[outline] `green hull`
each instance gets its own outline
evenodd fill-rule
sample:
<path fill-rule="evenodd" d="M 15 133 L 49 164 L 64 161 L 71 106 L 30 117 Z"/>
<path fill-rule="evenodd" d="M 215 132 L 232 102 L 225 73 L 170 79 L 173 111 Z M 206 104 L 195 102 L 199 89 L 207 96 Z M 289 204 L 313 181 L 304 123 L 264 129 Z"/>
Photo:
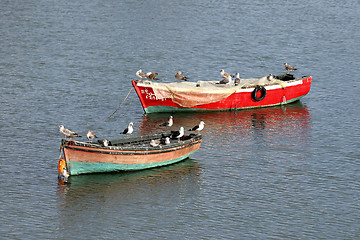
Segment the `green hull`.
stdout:
<path fill-rule="evenodd" d="M 178 158 L 171 160 L 159 162 L 143 164 L 125 164 L 103 163 L 90 163 L 76 162 L 70 161 L 67 163 L 70 174 L 71 175 L 76 175 L 90 173 L 101 173 L 105 172 L 124 171 L 133 171 L 146 169 L 151 168 L 153 168 L 176 163 L 185 159 L 195 152 L 195 151 L 192 152 Z"/>

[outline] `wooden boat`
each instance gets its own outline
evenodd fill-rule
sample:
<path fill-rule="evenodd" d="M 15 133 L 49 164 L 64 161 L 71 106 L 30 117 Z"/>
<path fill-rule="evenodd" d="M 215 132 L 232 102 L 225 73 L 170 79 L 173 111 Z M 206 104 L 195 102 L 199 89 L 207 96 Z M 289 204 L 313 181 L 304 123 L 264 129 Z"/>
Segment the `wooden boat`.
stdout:
<path fill-rule="evenodd" d="M 149 81 L 133 80 L 132 83 L 143 107 L 145 113 L 164 112 L 191 111 L 225 111 L 272 106 L 287 104 L 298 100 L 307 94 L 310 90 L 312 77 L 305 76 L 299 79 L 290 74 L 276 75 L 271 81 L 266 77 L 251 79 L 241 79 L 239 85 L 229 84 L 219 84 L 219 81 L 178 82 L 170 83 L 160 83 Z"/>
<path fill-rule="evenodd" d="M 139 170 L 157 167 L 175 163 L 185 159 L 199 149 L 202 141 L 202 134 L 195 134 L 185 135 L 179 140 L 170 139 L 170 144 L 160 144 L 154 147 L 150 145 L 150 140 L 161 140 L 167 134 L 156 134 L 144 136 L 127 138 L 110 141 L 110 146 L 104 146 L 98 143 L 92 143 L 69 140 L 62 139 L 61 148 L 59 149 L 63 152 L 64 158 L 59 159 L 58 170 L 60 175 L 64 175 L 63 172 L 68 173 L 69 176 L 89 173 L 94 173 L 118 171 L 128 171 Z"/>

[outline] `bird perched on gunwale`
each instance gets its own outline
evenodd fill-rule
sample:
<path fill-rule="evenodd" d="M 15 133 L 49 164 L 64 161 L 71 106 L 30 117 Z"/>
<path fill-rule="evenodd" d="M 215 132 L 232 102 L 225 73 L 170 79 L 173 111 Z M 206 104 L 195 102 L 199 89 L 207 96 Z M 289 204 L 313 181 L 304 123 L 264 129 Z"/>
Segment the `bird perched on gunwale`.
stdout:
<path fill-rule="evenodd" d="M 147 72 L 149 73 L 146 73 L 146 77 L 150 80 L 158 80 L 160 79 L 156 78 L 158 74 L 159 73 L 154 72 L 156 73 Z"/>
<path fill-rule="evenodd" d="M 71 138 L 74 137 L 81 137 L 80 135 L 74 132 L 69 129 L 64 128 L 64 126 L 62 125 L 59 126 L 59 131 L 63 134 L 65 135 L 65 140 L 67 136 L 68 137 Z"/>
<path fill-rule="evenodd" d="M 234 83 L 235 81 L 235 86 L 236 86 L 240 84 L 240 77 L 239 73 L 236 73 L 236 77 Z"/>
<path fill-rule="evenodd" d="M 124 130 L 121 134 L 125 134 L 129 135 L 132 134 L 133 130 L 133 122 L 130 122 L 127 128 L 125 129 Z"/>
<path fill-rule="evenodd" d="M 112 145 L 110 141 L 106 139 L 102 139 L 104 140 L 98 140 L 98 143 L 105 147 L 110 146 Z"/>
<path fill-rule="evenodd" d="M 284 65 L 285 69 L 289 72 L 287 72 L 289 75 L 290 71 L 298 70 L 296 68 L 290 65 L 287 64 L 289 63 L 284 63 Z"/>
<path fill-rule="evenodd" d="M 175 78 L 179 81 L 177 82 L 181 82 L 183 79 L 183 81 L 187 81 L 187 77 L 181 74 L 183 73 L 180 71 L 176 73 L 175 76 Z"/>
<path fill-rule="evenodd" d="M 140 69 L 136 72 L 136 76 L 140 78 L 140 79 L 147 78 L 146 74 L 142 72 L 142 69 Z"/>
<path fill-rule="evenodd" d="M 94 138 L 98 138 L 97 137 L 96 135 L 93 131 L 89 130 L 86 135 L 87 139 L 88 137 L 89 142 L 92 142 Z"/>
<path fill-rule="evenodd" d="M 205 124 L 204 121 L 200 121 L 200 123 L 192 128 L 191 128 L 187 131 L 199 131 L 203 130 Z"/>
<path fill-rule="evenodd" d="M 217 84 L 228 84 L 232 81 L 232 77 L 230 76 L 226 76 L 228 77 L 224 77 L 223 80 L 222 80 Z"/>
<path fill-rule="evenodd" d="M 158 139 L 153 139 L 150 141 L 150 145 L 153 147 L 159 146 L 160 144 L 160 140 Z"/>
<path fill-rule="evenodd" d="M 164 126 L 171 127 L 173 124 L 173 116 L 170 116 L 168 120 L 168 121 L 165 122 L 159 125 L 160 126 Z"/>
<path fill-rule="evenodd" d="M 171 131 L 171 133 L 170 137 L 173 139 L 178 139 L 178 140 L 182 137 L 184 136 L 184 127 L 179 127 L 181 128 L 177 131 Z"/>

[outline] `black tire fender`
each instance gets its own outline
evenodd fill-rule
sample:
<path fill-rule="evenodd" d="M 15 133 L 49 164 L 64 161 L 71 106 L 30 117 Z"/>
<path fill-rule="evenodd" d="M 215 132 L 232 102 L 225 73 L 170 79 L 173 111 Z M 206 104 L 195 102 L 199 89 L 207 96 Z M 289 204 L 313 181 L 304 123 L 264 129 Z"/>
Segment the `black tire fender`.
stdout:
<path fill-rule="evenodd" d="M 256 101 L 260 101 L 264 99 L 266 95 L 267 91 L 266 91 L 265 87 L 261 86 L 256 86 L 252 93 L 252 95 L 251 95 L 254 100 Z M 261 92 L 261 96 L 259 97 L 257 97 L 257 92 L 259 91 Z"/>

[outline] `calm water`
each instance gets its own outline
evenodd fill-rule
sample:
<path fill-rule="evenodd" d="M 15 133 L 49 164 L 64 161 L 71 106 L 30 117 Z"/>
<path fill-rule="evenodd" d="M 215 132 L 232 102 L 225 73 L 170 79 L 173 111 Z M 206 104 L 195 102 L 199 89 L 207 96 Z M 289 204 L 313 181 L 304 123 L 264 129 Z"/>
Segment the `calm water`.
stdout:
<path fill-rule="evenodd" d="M 0 190 L 0 235 L 2 239 L 248 239 L 360 239 L 360 166 L 359 87 L 360 52 L 359 1 L 291 1 L 110 1 L 15 1 L 0 0 L 0 81 L 1 85 L 0 112 L 1 119 Z M 134 78 L 137 70 L 157 72 L 163 81 L 174 81 L 174 73 L 181 70 L 192 80 L 218 80 L 220 68 L 232 73 L 240 72 L 241 77 L 248 78 L 283 73 L 283 62 L 288 62 L 298 68 L 295 76 L 312 75 L 313 83 L 310 93 L 298 103 L 282 107 L 223 113 L 174 114 L 175 126 L 192 126 L 202 120 L 206 122 L 203 145 L 191 158 L 176 165 L 133 173 L 99 174 L 71 177 L 71 184 L 63 186 L 57 182 L 57 164 L 61 136 L 57 128 L 61 124 L 82 134 L 92 128 L 100 137 L 117 138 L 130 121 L 134 122 L 136 135 L 159 131 L 156 126 L 167 119 L 168 114 L 144 115 L 139 101 L 133 92 L 114 117 L 106 119 L 119 105 L 131 88 L 130 80 Z"/>

